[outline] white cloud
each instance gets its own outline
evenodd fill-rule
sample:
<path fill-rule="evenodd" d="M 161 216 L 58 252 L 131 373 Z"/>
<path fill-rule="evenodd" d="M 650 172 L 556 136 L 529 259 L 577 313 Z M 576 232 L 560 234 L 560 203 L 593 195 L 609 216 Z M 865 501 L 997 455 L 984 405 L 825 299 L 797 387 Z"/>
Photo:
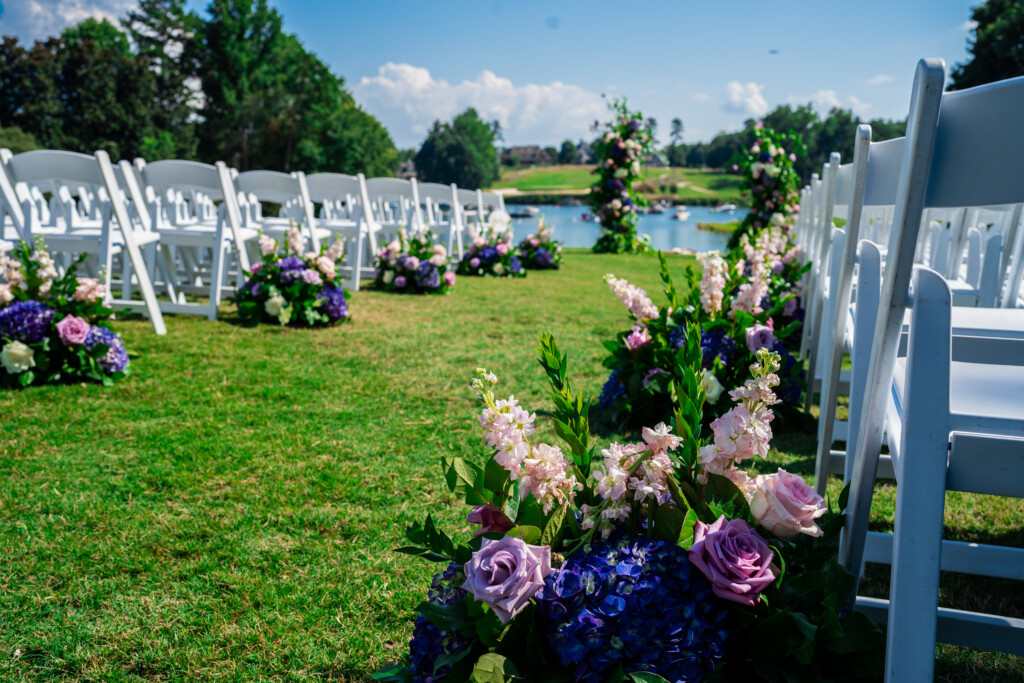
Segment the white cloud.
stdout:
<path fill-rule="evenodd" d="M 879 74 L 868 79 L 862 79 L 862 83 L 863 82 L 868 85 L 877 85 L 882 84 L 889 83 L 893 81 L 893 76 L 886 74 Z"/>
<path fill-rule="evenodd" d="M 802 104 L 810 102 L 822 113 L 826 113 L 834 108 L 843 108 L 852 110 L 856 115 L 864 114 L 872 106 L 853 95 L 841 99 L 835 90 L 829 89 L 822 89 L 810 96 L 787 96 L 787 101 L 792 104 Z"/>
<path fill-rule="evenodd" d="M 695 93 L 691 98 L 692 100 L 704 103 L 709 102 L 713 99 L 709 94 L 705 93 Z"/>
<path fill-rule="evenodd" d="M 474 107 L 484 120 L 498 120 L 501 125 L 505 144 L 553 144 L 568 139 L 588 138 L 593 120 L 606 118 L 607 108 L 599 95 L 580 87 L 556 81 L 549 84 L 516 84 L 485 69 L 475 79 L 454 83 L 434 78 L 428 69 L 407 64 L 386 63 L 374 77 L 364 77 L 352 89 L 354 95 L 367 111 L 381 119 L 400 147 L 419 145 L 435 120 L 445 121 L 469 107 Z"/>
<path fill-rule="evenodd" d="M 3 12 L 0 18 L 0 34 L 17 36 L 23 43 L 29 43 L 58 34 L 67 27 L 78 23 L 88 18 L 107 19 L 115 24 L 131 10 L 138 6 L 137 0 L 18 0 L 3 4 Z"/>
<path fill-rule="evenodd" d="M 977 28 L 979 22 L 972 20 L 968 20 L 963 23 L 958 27 L 960 31 L 968 32 L 973 30 Z"/>
<path fill-rule="evenodd" d="M 723 110 L 729 112 L 743 114 L 755 117 L 761 117 L 768 113 L 768 105 L 763 95 L 764 86 L 751 82 L 743 84 L 737 81 L 727 83 L 728 102 L 723 105 Z"/>

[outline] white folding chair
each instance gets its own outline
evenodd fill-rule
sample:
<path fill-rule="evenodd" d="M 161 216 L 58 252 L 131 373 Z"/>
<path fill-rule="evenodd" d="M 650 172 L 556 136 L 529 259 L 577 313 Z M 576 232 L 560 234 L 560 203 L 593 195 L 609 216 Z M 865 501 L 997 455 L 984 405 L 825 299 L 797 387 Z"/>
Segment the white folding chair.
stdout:
<path fill-rule="evenodd" d="M 108 155 L 103 151 L 97 151 L 94 156 L 55 150 L 37 150 L 10 156 L 4 165 L 7 172 L 0 174 L 0 190 L 6 210 L 21 238 L 31 242 L 34 235 L 41 235 L 50 251 L 68 254 L 87 254 L 95 257 L 105 278 L 108 300 L 111 306 L 140 310 L 149 317 L 157 334 L 166 334 L 166 329 L 151 281 L 139 245 L 159 240 L 156 234 L 136 231 L 130 219 L 124 193 L 119 185 Z M 12 179 L 15 184 L 35 185 L 60 184 L 91 186 L 105 190 L 108 200 L 101 226 L 92 229 L 72 230 L 65 224 L 44 230 L 42 226 L 33 224 L 34 219 L 17 200 L 17 194 L 11 184 Z M 114 299 L 111 292 L 113 262 L 116 255 L 124 256 L 138 282 L 143 301 L 130 300 L 131 282 L 122 280 L 122 298 Z"/>
<path fill-rule="evenodd" d="M 284 216 L 270 217 L 253 214 L 249 226 L 259 229 L 270 236 L 280 239 L 286 235 L 292 220 L 296 220 L 303 227 L 312 251 L 319 252 L 321 241 L 328 239 L 331 233 L 318 226 L 312 204 L 305 201 L 297 174 L 287 174 L 274 171 L 254 170 L 240 173 L 234 180 L 235 186 L 239 192 L 248 195 L 250 205 L 258 206 L 260 202 L 278 203 L 286 208 L 290 203 L 294 209 L 290 216 L 287 210 L 283 211 Z"/>
<path fill-rule="evenodd" d="M 200 191 L 212 199 L 221 200 L 215 221 L 197 220 L 181 214 L 176 221 L 168 221 L 161 216 L 162 205 L 158 202 L 149 204 L 151 229 L 160 235 L 161 244 L 168 246 L 170 278 L 180 271 L 181 279 L 174 284 L 177 295 L 173 300 L 162 304 L 167 312 L 205 315 L 210 319 L 216 319 L 220 302 L 224 296 L 230 259 L 233 254 L 238 262 L 238 278 L 248 273 L 250 263 L 246 245 L 257 238 L 257 231 L 241 227 L 240 213 L 236 200 L 236 193 L 229 171 L 222 161 L 213 165 L 181 160 L 163 160 L 142 165 L 141 179 L 156 197 Z M 208 302 L 187 301 L 185 294 L 208 295 Z"/>
<path fill-rule="evenodd" d="M 1024 580 L 1024 550 L 942 541 L 943 509 L 946 489 L 1024 497 L 1024 355 L 1024 344 L 1015 339 L 956 337 L 953 333 L 952 291 L 940 272 L 913 266 L 924 208 L 975 207 L 1017 203 L 1024 200 L 1024 189 L 1014 171 L 1024 150 L 1024 132 L 1016 116 L 1024 105 L 1024 77 L 943 95 L 945 72 L 942 60 L 921 60 L 915 79 L 905 144 L 858 433 L 846 529 L 841 543 L 840 560 L 857 574 L 865 557 L 882 562 L 891 554 L 892 570 L 889 601 L 858 597 L 857 607 L 888 623 L 886 681 L 931 681 L 936 637 L 957 644 L 1024 654 L 1024 620 L 938 608 L 938 580 L 941 569 Z M 895 534 L 888 540 L 866 531 L 880 448 L 886 430 L 897 484 Z M 913 308 L 904 358 L 899 358 L 908 304 Z"/>
<path fill-rule="evenodd" d="M 458 193 L 458 189 L 455 184 L 445 185 L 434 183 L 419 183 L 417 189 L 419 198 L 425 202 L 424 207 L 430 228 L 442 232 L 446 226 L 448 234 L 447 243 L 447 249 L 449 254 L 461 259 L 464 252 L 463 235 L 465 231 Z M 447 221 L 443 217 L 441 209 L 448 206 Z"/>
<path fill-rule="evenodd" d="M 363 177 L 332 173 L 317 173 L 307 176 L 298 176 L 305 203 L 311 207 L 315 202 L 331 208 L 323 210 L 317 226 L 336 239 L 340 238 L 346 241 L 346 268 L 349 274 L 348 284 L 351 289 L 358 291 L 361 277 L 372 275 L 374 258 L 377 250 L 376 237 L 378 230 L 369 213 L 362 209 L 370 204 Z"/>

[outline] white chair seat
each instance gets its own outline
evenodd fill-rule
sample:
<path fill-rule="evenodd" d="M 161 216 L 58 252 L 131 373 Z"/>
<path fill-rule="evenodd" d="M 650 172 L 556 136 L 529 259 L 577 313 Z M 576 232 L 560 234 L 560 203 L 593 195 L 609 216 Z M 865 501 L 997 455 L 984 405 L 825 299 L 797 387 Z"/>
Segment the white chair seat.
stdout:
<path fill-rule="evenodd" d="M 950 398 L 950 408 L 955 420 L 954 430 L 961 431 L 983 430 L 1019 436 L 1019 430 L 1024 422 L 1024 366 L 986 365 L 953 361 L 951 365 Z M 906 358 L 898 358 L 896 362 L 892 394 L 898 414 L 902 417 L 906 372 Z"/>
<path fill-rule="evenodd" d="M 209 224 L 196 224 L 183 228 L 162 228 L 155 231 L 159 236 L 161 242 L 170 246 L 187 247 L 195 247 L 208 246 L 216 231 L 216 226 Z M 255 239 L 259 236 L 257 230 L 250 228 L 239 228 L 239 234 L 244 243 Z M 230 234 L 224 233 L 226 242 L 232 238 Z"/>

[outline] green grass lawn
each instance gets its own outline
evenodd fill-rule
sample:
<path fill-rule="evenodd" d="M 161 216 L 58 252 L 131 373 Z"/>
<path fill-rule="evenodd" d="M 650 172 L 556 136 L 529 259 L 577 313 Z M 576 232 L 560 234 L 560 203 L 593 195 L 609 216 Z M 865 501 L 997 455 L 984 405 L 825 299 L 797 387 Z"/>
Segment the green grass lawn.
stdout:
<path fill-rule="evenodd" d="M 469 379 L 478 365 L 500 376 L 499 393 L 512 393 L 537 414 L 542 433 L 551 438 L 546 385 L 533 351 L 539 333 L 551 330 L 569 356 L 573 380 L 595 396 L 606 377 L 601 342 L 628 324 L 624 309 L 600 279 L 608 271 L 635 281 L 660 301 L 655 257 L 605 256 L 569 250 L 563 271 L 532 273 L 522 281 L 462 278 L 450 297 L 408 297 L 361 290 L 351 298 L 352 323 L 328 330 L 239 327 L 230 305 L 217 323 L 190 317 L 168 318 L 169 335 L 158 338 L 144 320 L 122 320 L 119 326 L 134 357 L 131 377 L 111 388 L 77 385 L 4 392 L 0 401 L 0 681 L 360 680 L 405 652 L 415 604 L 423 598 L 433 566 L 390 550 L 402 543 L 404 526 L 433 512 L 453 534 L 469 534 L 465 508 L 446 492 L 438 463 L 442 455 L 487 458 Z M 965 539 L 992 538 L 1024 547 L 1024 512 L 1019 505 L 951 495 L 950 534 Z M 943 647 L 939 674 L 948 681 L 1022 680 L 1022 659 Z M 807 476 L 813 471 L 813 434 L 776 423 L 776 448 L 760 471 L 783 467 Z M 954 579 L 944 586 L 944 603 L 990 601 L 1019 616 L 1024 610 L 1019 587 Z M 892 488 L 882 486 L 874 526 L 891 529 Z M 874 571 L 868 588 L 884 592 L 885 580 Z M 677 275 L 691 261 L 668 256 Z"/>
<path fill-rule="evenodd" d="M 647 195 L 675 199 L 683 203 L 701 201 L 742 203 L 739 185 L 740 177 L 711 171 L 686 168 L 660 168 L 648 166 L 644 168 L 644 191 Z M 574 192 L 585 194 L 595 178 L 591 175 L 592 165 L 556 165 L 521 169 L 503 169 L 501 178 L 492 188 L 512 188 L 526 193 Z"/>

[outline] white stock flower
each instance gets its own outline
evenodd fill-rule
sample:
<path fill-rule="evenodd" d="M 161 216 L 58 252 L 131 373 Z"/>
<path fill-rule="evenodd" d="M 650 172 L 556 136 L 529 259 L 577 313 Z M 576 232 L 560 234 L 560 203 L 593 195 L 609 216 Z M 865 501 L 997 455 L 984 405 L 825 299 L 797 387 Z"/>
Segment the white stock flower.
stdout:
<path fill-rule="evenodd" d="M 701 379 L 701 385 L 705 392 L 708 403 L 716 403 L 724 390 L 724 386 L 719 381 L 714 373 L 707 369 L 703 369 Z"/>

